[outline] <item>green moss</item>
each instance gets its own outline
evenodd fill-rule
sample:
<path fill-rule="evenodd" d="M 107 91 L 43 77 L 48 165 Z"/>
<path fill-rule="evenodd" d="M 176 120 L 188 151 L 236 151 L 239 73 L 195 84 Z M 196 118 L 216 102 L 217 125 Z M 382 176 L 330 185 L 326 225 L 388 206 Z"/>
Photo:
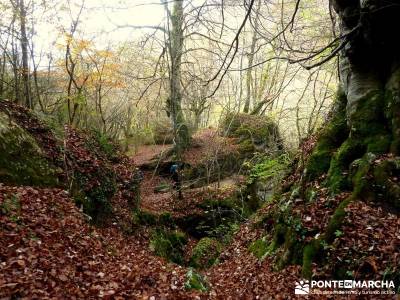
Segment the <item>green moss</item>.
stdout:
<path fill-rule="evenodd" d="M 7 216 L 13 221 L 18 223 L 20 219 L 21 209 L 21 204 L 18 195 L 7 195 L 9 196 L 5 196 L 4 200 L 0 205 L 0 217 L 3 213 L 3 215 Z"/>
<path fill-rule="evenodd" d="M 251 168 L 249 177 L 248 182 L 250 184 L 258 180 L 271 180 L 272 178 L 276 179 L 278 177 L 282 177 L 283 173 L 287 170 L 290 160 L 287 155 L 281 155 L 275 158 L 266 157 L 260 162 L 256 164 Z"/>
<path fill-rule="evenodd" d="M 171 231 L 158 228 L 154 231 L 152 235 L 150 243 L 150 247 L 155 254 L 175 263 L 182 264 L 184 263 L 184 247 L 187 242 L 187 238 L 184 232 L 176 231 Z"/>
<path fill-rule="evenodd" d="M 354 167 L 355 171 L 351 178 L 353 185 L 353 197 L 360 197 L 364 199 L 370 198 L 371 194 L 371 190 L 372 186 L 371 185 L 368 177 L 368 173 L 371 169 L 372 163 L 376 156 L 371 153 L 367 153 L 360 159 L 355 162 L 356 164 Z"/>
<path fill-rule="evenodd" d="M 380 199 L 390 204 L 396 208 L 400 208 L 400 185 L 393 181 L 391 178 L 400 176 L 400 158 L 390 158 L 377 163 L 373 170 L 373 178 L 376 183 L 375 187 L 376 191 L 375 193 L 376 199 Z"/>
<path fill-rule="evenodd" d="M 269 245 L 265 239 L 266 238 L 260 239 L 259 239 L 250 244 L 249 248 L 248 249 L 253 255 L 259 259 L 261 259 L 266 255 L 271 252 L 272 252 L 274 247 L 272 242 L 270 245 Z"/>
<path fill-rule="evenodd" d="M 354 198 L 350 197 L 345 200 L 340 203 L 340 204 L 336 209 L 329 222 L 325 231 L 325 235 L 324 235 L 326 242 L 330 243 L 334 240 L 336 236 L 335 232 L 341 228 L 343 222 L 346 215 L 345 209 L 353 199 Z"/>
<path fill-rule="evenodd" d="M 222 249 L 222 245 L 215 239 L 206 237 L 201 239 L 194 248 L 192 254 L 190 261 L 190 265 L 196 268 L 207 268 L 213 265 L 220 254 Z"/>
<path fill-rule="evenodd" d="M 11 122 L 4 114 L 0 112 L 0 181 L 9 184 L 53 187 L 59 185 L 58 176 L 60 172 L 50 161 L 46 159 L 45 155 L 37 144 L 33 137 L 27 132 L 17 125 Z"/>
<path fill-rule="evenodd" d="M 196 272 L 195 272 L 191 267 L 186 275 L 186 277 L 185 288 L 189 290 L 193 289 L 205 292 L 209 289 L 209 286 L 205 278 L 200 274 Z"/>
<path fill-rule="evenodd" d="M 328 174 L 328 178 L 327 183 L 330 188 L 330 191 L 334 193 L 338 193 L 348 187 L 348 183 L 346 175 L 343 173 L 344 171 L 341 164 L 338 162 L 337 158 L 333 158 L 331 162 L 330 168 Z"/>
<path fill-rule="evenodd" d="M 285 241 L 283 245 L 284 252 L 283 253 L 280 258 L 278 262 L 278 268 L 282 268 L 288 264 L 295 264 L 301 262 L 302 248 L 303 247 L 301 242 L 302 241 L 297 239 L 298 235 L 298 229 L 295 224 L 292 224 L 290 228 L 286 231 L 285 237 Z"/>
<path fill-rule="evenodd" d="M 377 154 L 381 154 L 385 153 L 390 149 L 391 141 L 391 135 L 383 133 L 376 136 L 372 136 L 372 137 L 366 139 L 365 142 L 367 146 L 367 152 L 369 152 Z"/>
<path fill-rule="evenodd" d="M 132 213 L 133 223 L 137 225 L 155 225 L 158 223 L 157 216 L 153 214 L 150 212 L 143 210 L 138 210 L 140 211 L 135 211 Z"/>
<path fill-rule="evenodd" d="M 304 247 L 303 254 L 302 276 L 302 277 L 306 279 L 311 279 L 312 275 L 312 264 L 315 258 L 319 252 L 321 248 L 321 244 L 320 240 L 316 239 Z"/>
<path fill-rule="evenodd" d="M 327 183 L 330 188 L 331 192 L 337 193 L 341 191 L 345 190 L 349 188 L 349 179 L 348 181 L 349 166 L 355 159 L 359 157 L 360 153 L 364 153 L 364 146 L 357 140 L 350 138 L 348 138 L 340 147 L 333 157 L 331 161 L 330 168 L 328 172 Z"/>
<path fill-rule="evenodd" d="M 245 154 L 254 153 L 256 150 L 254 145 L 252 141 L 250 140 L 244 140 L 239 143 L 239 152 L 243 154 Z"/>
<path fill-rule="evenodd" d="M 387 152 L 390 147 L 392 139 L 392 135 L 388 126 L 387 113 L 385 113 L 385 96 L 383 92 L 375 91 L 370 93 L 358 101 L 357 109 L 351 114 L 351 134 L 353 138 L 357 140 L 365 146 L 366 152 L 370 152 L 376 154 L 382 154 Z"/>
<path fill-rule="evenodd" d="M 307 176 L 310 181 L 317 178 L 328 171 L 329 168 L 332 155 L 332 149 L 320 149 L 326 146 L 321 144 L 317 146 L 317 147 L 309 158 L 306 165 L 306 172 Z"/>
<path fill-rule="evenodd" d="M 306 171 L 307 180 L 311 181 L 328 172 L 331 165 L 331 160 L 334 153 L 339 146 L 345 141 L 348 136 L 349 130 L 346 121 L 346 96 L 341 92 L 339 92 L 334 106 L 332 119 L 329 122 L 322 130 L 316 146 L 306 163 L 305 167 Z"/>
<path fill-rule="evenodd" d="M 265 116 L 259 116 L 246 114 L 228 113 L 223 120 L 221 127 L 226 135 L 238 138 L 239 140 L 239 151 L 244 155 L 253 153 L 258 149 L 282 150 L 282 144 L 277 125 L 269 118 Z"/>

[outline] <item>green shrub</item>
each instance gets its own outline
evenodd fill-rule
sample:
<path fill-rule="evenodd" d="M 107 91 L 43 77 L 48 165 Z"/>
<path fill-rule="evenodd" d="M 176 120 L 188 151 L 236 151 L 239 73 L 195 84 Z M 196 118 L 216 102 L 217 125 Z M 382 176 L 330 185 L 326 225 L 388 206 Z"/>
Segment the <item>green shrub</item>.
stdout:
<path fill-rule="evenodd" d="M 260 162 L 253 166 L 251 170 L 248 183 L 250 184 L 257 180 L 263 180 L 276 179 L 281 178 L 287 169 L 290 162 L 290 158 L 286 155 L 281 155 L 275 158 L 266 157 Z"/>
<path fill-rule="evenodd" d="M 4 200 L 0 205 L 0 216 L 4 215 L 9 217 L 11 221 L 18 223 L 20 220 L 20 216 L 21 204 L 18 195 L 9 195 L 11 196 L 6 196 Z"/>
<path fill-rule="evenodd" d="M 187 279 L 185 283 L 185 288 L 189 290 L 193 289 L 205 292 L 209 289 L 208 284 L 205 279 L 202 275 L 196 272 L 195 272 L 191 267 L 186 275 L 186 277 Z"/>

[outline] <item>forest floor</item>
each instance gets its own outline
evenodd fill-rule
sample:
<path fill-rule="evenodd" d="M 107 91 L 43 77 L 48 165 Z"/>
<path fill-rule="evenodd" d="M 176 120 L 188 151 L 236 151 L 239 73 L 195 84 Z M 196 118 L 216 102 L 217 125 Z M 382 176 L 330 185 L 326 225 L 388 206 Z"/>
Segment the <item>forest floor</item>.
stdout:
<path fill-rule="evenodd" d="M 98 227 L 88 224 L 88 217 L 82 213 L 66 191 L 59 189 L 38 188 L 25 186 L 15 187 L 0 184 L 0 258 L 0 299 L 26 298 L 31 299 L 86 299 L 90 298 L 113 299 L 223 299 L 252 298 L 277 299 L 275 294 L 279 293 L 281 299 L 289 299 L 293 293 L 293 283 L 286 284 L 284 279 L 289 279 L 288 274 L 271 272 L 266 261 L 261 264 L 246 249 L 250 237 L 258 235 L 245 223 L 238 232 L 231 245 L 222 254 L 220 264 L 202 273 L 205 277 L 209 287 L 208 293 L 185 289 L 189 268 L 168 262 L 164 259 L 154 255 L 149 244 L 151 233 L 149 227 L 143 226 L 128 234 L 120 227 L 120 220 L 129 218 L 128 204 L 120 191 L 112 200 L 115 217 L 107 226 Z M 157 193 L 153 190 L 161 182 L 171 183 L 168 178 L 155 175 L 150 171 L 145 171 L 141 189 L 142 199 L 141 209 L 154 213 L 168 212 L 177 217 L 194 213 L 199 203 L 212 193 L 216 194 L 222 199 L 230 195 L 242 178 L 233 177 L 222 180 L 219 187 L 212 185 L 192 189 L 188 188 L 183 191 L 184 199 L 180 202 L 171 191 Z M 150 146 L 154 150 L 139 152 L 134 159 L 139 164 L 145 164 L 160 151 L 165 151 L 169 146 L 156 147 Z M 211 149 L 197 146 L 193 153 L 188 154 L 192 163 L 204 154 L 203 149 Z M 268 291 L 251 286 L 260 278 L 269 286 Z M 291 272 L 294 277 L 298 268 L 294 268 Z M 188 247 L 193 247 L 190 240 Z"/>
<path fill-rule="evenodd" d="M 218 263 L 205 270 L 197 270 L 207 281 L 208 291 L 187 290 L 186 285 L 190 268 L 169 262 L 162 258 L 155 256 L 150 246 L 151 230 L 150 226 L 139 226 L 133 231 L 123 227 L 124 219 L 129 223 L 131 212 L 121 187 L 112 200 L 114 216 L 105 226 L 93 226 L 88 221 L 88 216 L 82 213 L 68 193 L 61 189 L 38 188 L 26 186 L 12 187 L 0 183 L 0 299 L 208 299 L 298 299 L 294 294 L 295 282 L 301 280 L 301 265 L 291 265 L 279 270 L 274 268 L 274 260 L 282 251 L 259 259 L 249 251 L 249 245 L 265 236 L 266 229 L 257 225 L 257 215 L 263 215 L 271 209 L 273 204 L 268 204 L 258 211 L 255 216 L 242 223 L 221 253 Z M 371 204 L 355 201 L 345 209 L 349 220 L 342 230 L 344 234 L 336 239 L 338 246 L 331 254 L 331 262 L 343 261 L 350 252 L 358 253 L 359 249 L 368 249 L 369 257 L 363 257 L 360 266 L 381 272 L 381 264 L 396 264 L 399 258 L 394 254 L 399 245 L 400 218 Z M 239 177 L 229 177 L 221 181 L 219 187 L 214 184 L 183 190 L 184 199 L 179 201 L 170 189 L 159 193 L 154 190 L 162 184 L 172 184 L 168 177 L 153 174 L 153 170 L 145 170 L 141 190 L 142 198 L 141 209 L 153 214 L 170 213 L 175 219 L 196 213 L 200 203 L 211 196 L 221 199 L 229 198 L 243 179 Z M 195 137 L 193 149 L 186 153 L 186 160 L 193 164 L 212 153 L 236 150 L 232 140 L 218 137 L 211 129 L 199 136 Z M 321 227 L 331 212 L 325 207 L 326 197 L 321 195 L 311 206 L 299 205 L 299 214 L 307 227 Z M 139 167 L 147 165 L 158 152 L 168 150 L 168 146 L 147 146 L 141 149 L 133 159 Z M 310 295 L 306 299 L 326 299 L 318 295 Z M 192 237 L 187 246 L 188 253 L 195 241 Z M 123 165 L 115 165 L 119 172 L 124 173 Z M 55 148 L 46 140 L 50 154 Z M 347 299 L 361 299 L 357 296 L 348 296 Z M 43 135 L 42 129 L 34 134 Z M 324 270 L 316 269 L 322 275 Z M 376 296 L 367 299 L 380 299 Z"/>
<path fill-rule="evenodd" d="M 90 226 L 85 218 L 62 189 L 38 189 L 27 187 L 14 188 L 0 185 L 0 198 L 3 208 L 12 212 L 11 218 L 0 217 L 0 249 L 2 257 L 8 258 L 0 264 L 0 296 L 4 299 L 16 298 L 43 299 L 53 298 L 62 299 L 81 299 L 89 297 L 107 299 L 256 299 L 294 299 L 294 284 L 300 277 L 300 266 L 291 266 L 279 271 L 273 271 L 270 257 L 260 261 L 247 250 L 249 243 L 262 236 L 262 230 L 254 230 L 250 221 L 242 225 L 230 245 L 221 253 L 220 263 L 212 267 L 204 272 L 211 288 L 207 293 L 186 290 L 185 285 L 187 269 L 154 256 L 148 245 L 149 233 L 145 227 L 130 235 L 123 234 L 117 226 L 102 228 Z M 396 233 L 396 228 L 393 224 L 399 225 L 399 219 L 372 208 L 361 202 L 356 202 L 347 209 L 355 218 L 356 222 L 346 229 L 354 236 L 345 240 L 348 248 L 352 246 L 352 240 L 364 229 L 370 226 L 368 220 L 363 216 L 366 212 L 375 221 L 374 225 L 382 227 L 378 240 L 383 233 L 388 237 Z M 381 244 L 374 244 L 379 254 Z M 18 195 L 18 200 L 14 199 L 11 195 Z M 369 243 L 367 235 L 363 242 Z M 360 299 L 354 296 L 347 299 Z"/>

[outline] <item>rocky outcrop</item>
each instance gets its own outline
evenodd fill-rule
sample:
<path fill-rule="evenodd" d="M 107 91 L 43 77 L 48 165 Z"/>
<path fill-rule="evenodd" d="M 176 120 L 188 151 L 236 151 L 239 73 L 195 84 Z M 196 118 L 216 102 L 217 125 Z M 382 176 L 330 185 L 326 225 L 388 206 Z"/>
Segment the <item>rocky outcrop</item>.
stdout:
<path fill-rule="evenodd" d="M 11 117 L 4 112 L 0 110 L 0 182 L 16 185 L 52 186 L 56 186 L 60 184 L 58 177 L 60 170 L 47 158 L 45 153 L 31 134 L 18 125 Z"/>

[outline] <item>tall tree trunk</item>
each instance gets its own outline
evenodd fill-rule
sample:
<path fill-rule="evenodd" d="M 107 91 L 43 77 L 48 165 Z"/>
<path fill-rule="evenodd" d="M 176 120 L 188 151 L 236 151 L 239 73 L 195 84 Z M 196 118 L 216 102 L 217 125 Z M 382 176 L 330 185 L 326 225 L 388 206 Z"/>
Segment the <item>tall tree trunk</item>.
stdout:
<path fill-rule="evenodd" d="M 393 29 L 400 28 L 400 7 L 397 0 L 382 1 L 376 0 L 363 1 L 355 0 L 333 0 L 334 7 L 340 18 L 342 35 L 345 45 L 340 57 L 340 73 L 343 90 L 340 88 L 330 119 L 319 134 L 317 143 L 305 163 L 304 171 L 292 189 L 306 202 L 313 201 L 311 196 L 307 195 L 307 188 L 314 185 L 316 181 L 321 181 L 331 195 L 348 194 L 336 207 L 322 233 L 317 235 L 302 248 L 290 238 L 283 243 L 286 249 L 281 264 L 289 263 L 299 249 L 303 249 L 302 277 L 308 279 L 319 273 L 314 265 L 320 263 L 325 251 L 321 241 L 329 245 L 334 242 L 344 222 L 351 222 L 344 208 L 354 200 L 372 202 L 374 207 L 382 206 L 386 209 L 400 210 L 400 184 L 397 179 L 400 173 L 400 47 Z M 279 214 L 274 220 L 279 220 L 290 213 L 286 210 L 284 214 Z M 387 280 L 395 279 L 397 275 L 394 271 Z M 365 255 L 354 250 L 354 255 Z M 377 272 L 371 271 L 367 277 Z M 293 228 L 284 231 L 290 232 Z M 370 217 L 365 213 L 365 218 Z M 334 274 L 339 274 L 336 269 Z"/>
<path fill-rule="evenodd" d="M 250 51 L 248 54 L 248 68 L 246 76 L 246 91 L 247 91 L 245 103 L 243 111 L 245 113 L 249 113 L 252 96 L 252 88 L 253 78 L 252 73 L 253 69 L 252 67 L 254 63 L 255 51 L 257 41 L 259 22 L 258 23 L 261 4 L 261 0 L 258 0 L 255 21 L 252 38 L 250 49 Z"/>
<path fill-rule="evenodd" d="M 394 28 L 400 28 L 400 7 L 396 1 L 365 1 L 361 3 L 357 0 L 348 1 L 336 0 L 333 5 L 340 18 L 342 35 L 347 35 L 345 41 L 346 45 L 340 56 L 340 74 L 343 93 L 338 99 L 334 117 L 319 140 L 316 148 L 310 157 L 306 167 L 308 179 L 313 179 L 327 172 L 327 184 L 333 192 L 348 190 L 353 192 L 352 197 L 372 201 L 382 200 L 400 209 L 400 185 L 388 179 L 400 169 L 397 159 L 391 156 L 400 156 L 400 47 L 396 38 L 390 31 Z M 377 160 L 379 156 L 383 157 Z"/>
<path fill-rule="evenodd" d="M 4 51 L 2 54 L 2 57 L 0 59 L 0 73 L 1 71 L 0 78 L 0 98 L 4 98 L 4 85 L 5 73 L 6 59 L 6 55 Z"/>
<path fill-rule="evenodd" d="M 23 102 L 22 101 L 20 93 L 20 83 L 19 85 L 20 80 L 20 76 L 18 71 L 19 67 L 19 63 L 18 50 L 16 44 L 13 36 L 11 40 L 12 54 L 12 58 L 11 62 L 13 71 L 14 79 L 14 84 L 13 82 L 14 88 L 14 102 L 19 103 Z"/>
<path fill-rule="evenodd" d="M 26 26 L 26 8 L 23 0 L 19 0 L 18 3 L 20 22 L 21 45 L 22 55 L 22 73 L 24 92 L 24 96 L 25 106 L 29 108 L 33 108 L 33 105 L 31 97 L 30 82 L 29 62 L 28 47 L 28 40 Z"/>
<path fill-rule="evenodd" d="M 172 27 L 170 33 L 170 55 L 171 65 L 169 82 L 170 88 L 170 93 L 168 101 L 168 106 L 171 119 L 173 124 L 175 141 L 175 146 L 176 154 L 179 160 L 184 149 L 187 148 L 190 142 L 190 138 L 189 131 L 184 118 L 181 103 L 182 99 L 181 86 L 181 65 L 182 61 L 183 39 L 183 0 L 174 0 L 173 9 L 171 17 L 171 21 Z"/>
<path fill-rule="evenodd" d="M 400 56 L 400 48 L 396 37 L 391 34 L 391 30 L 400 27 L 400 7 L 397 1 L 365 1 L 361 3 L 357 0 L 349 1 L 335 0 L 334 7 L 340 17 L 342 34 L 353 32 L 349 36 L 348 43 L 341 55 L 340 62 L 340 77 L 347 99 L 346 113 L 348 124 L 351 129 L 351 135 L 363 138 L 376 139 L 381 140 L 384 136 L 391 140 L 374 149 L 378 153 L 390 151 L 400 155 L 400 118 L 399 114 Z"/>

